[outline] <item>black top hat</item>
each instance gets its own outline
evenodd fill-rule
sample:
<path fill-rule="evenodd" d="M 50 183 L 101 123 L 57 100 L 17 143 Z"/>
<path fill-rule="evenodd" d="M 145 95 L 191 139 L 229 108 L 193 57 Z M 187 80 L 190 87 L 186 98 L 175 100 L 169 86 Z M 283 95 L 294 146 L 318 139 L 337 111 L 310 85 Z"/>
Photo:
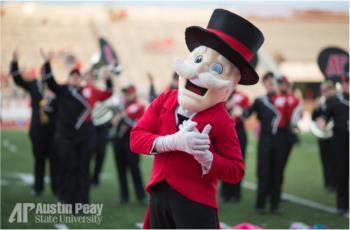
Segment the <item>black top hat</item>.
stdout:
<path fill-rule="evenodd" d="M 253 67 L 249 63 L 249 62 L 257 52 L 260 47 L 263 43 L 264 39 L 262 32 L 250 22 L 243 18 L 233 13 L 223 9 L 215 9 L 208 24 L 207 29 L 197 26 L 188 27 L 185 32 L 186 44 L 190 51 L 194 50 L 197 47 L 203 45 L 212 48 L 224 56 L 239 68 L 241 73 L 241 79 L 238 84 L 247 85 L 252 85 L 258 82 L 259 78 Z"/>

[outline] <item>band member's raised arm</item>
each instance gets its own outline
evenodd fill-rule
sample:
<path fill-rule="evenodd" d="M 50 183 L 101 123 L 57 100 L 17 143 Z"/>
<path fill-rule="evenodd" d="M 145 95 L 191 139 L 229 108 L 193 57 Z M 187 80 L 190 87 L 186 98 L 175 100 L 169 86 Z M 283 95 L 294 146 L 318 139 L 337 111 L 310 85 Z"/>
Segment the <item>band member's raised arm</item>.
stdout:
<path fill-rule="evenodd" d="M 62 86 L 59 85 L 56 81 L 54 77 L 52 72 L 50 62 L 46 60 L 43 66 L 43 80 L 47 82 L 48 87 L 56 94 L 60 94 L 62 90 Z"/>
<path fill-rule="evenodd" d="M 21 87 L 25 90 L 28 91 L 30 90 L 29 83 L 30 82 L 25 81 L 22 76 L 20 72 L 18 67 L 18 63 L 17 60 L 12 60 L 11 63 L 10 69 L 10 73 L 13 77 L 15 84 Z"/>
<path fill-rule="evenodd" d="M 24 80 L 19 70 L 18 63 L 18 56 L 17 51 L 14 51 L 10 66 L 10 75 L 12 75 L 14 80 L 15 84 L 23 88 L 24 90 L 29 91 L 30 91 L 30 82 Z"/>

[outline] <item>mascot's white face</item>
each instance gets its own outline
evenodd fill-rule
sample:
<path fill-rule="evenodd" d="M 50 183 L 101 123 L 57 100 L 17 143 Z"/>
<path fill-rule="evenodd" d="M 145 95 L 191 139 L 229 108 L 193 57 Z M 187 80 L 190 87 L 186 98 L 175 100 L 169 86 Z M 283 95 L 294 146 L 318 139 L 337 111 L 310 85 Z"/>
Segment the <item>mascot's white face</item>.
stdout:
<path fill-rule="evenodd" d="M 226 101 L 241 77 L 239 69 L 218 52 L 206 46 L 200 46 L 193 50 L 184 62 L 176 59 L 176 71 L 179 76 L 179 86 L 178 103 L 184 108 L 192 112 L 199 112 L 209 108 L 220 102 Z"/>

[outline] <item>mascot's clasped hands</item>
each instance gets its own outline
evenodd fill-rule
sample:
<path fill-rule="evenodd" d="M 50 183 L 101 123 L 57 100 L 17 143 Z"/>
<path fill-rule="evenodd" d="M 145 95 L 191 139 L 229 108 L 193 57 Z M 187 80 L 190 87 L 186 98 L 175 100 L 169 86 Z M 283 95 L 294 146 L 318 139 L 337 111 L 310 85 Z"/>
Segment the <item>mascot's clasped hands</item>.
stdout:
<path fill-rule="evenodd" d="M 196 129 L 197 123 L 190 120 L 186 120 L 179 128 L 179 131 L 174 134 L 169 135 L 158 138 L 155 144 L 154 149 L 156 150 L 155 154 L 157 154 L 172 151 L 181 151 L 193 155 L 196 160 L 201 164 L 203 174 L 206 174 L 211 164 L 213 158 L 212 154 L 209 149 L 210 145 L 209 135 L 208 135 L 211 129 L 211 124 L 206 125 L 204 129 L 200 132 Z"/>

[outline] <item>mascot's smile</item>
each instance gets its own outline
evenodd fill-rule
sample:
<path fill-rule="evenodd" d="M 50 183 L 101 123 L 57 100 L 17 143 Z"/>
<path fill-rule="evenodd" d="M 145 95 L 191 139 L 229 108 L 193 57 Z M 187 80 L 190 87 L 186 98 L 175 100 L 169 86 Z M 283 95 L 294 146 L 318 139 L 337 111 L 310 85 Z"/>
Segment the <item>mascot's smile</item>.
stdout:
<path fill-rule="evenodd" d="M 200 87 L 196 85 L 189 80 L 186 80 L 186 83 L 185 88 L 190 91 L 198 95 L 203 96 L 205 95 L 208 90 L 208 89 Z"/>

